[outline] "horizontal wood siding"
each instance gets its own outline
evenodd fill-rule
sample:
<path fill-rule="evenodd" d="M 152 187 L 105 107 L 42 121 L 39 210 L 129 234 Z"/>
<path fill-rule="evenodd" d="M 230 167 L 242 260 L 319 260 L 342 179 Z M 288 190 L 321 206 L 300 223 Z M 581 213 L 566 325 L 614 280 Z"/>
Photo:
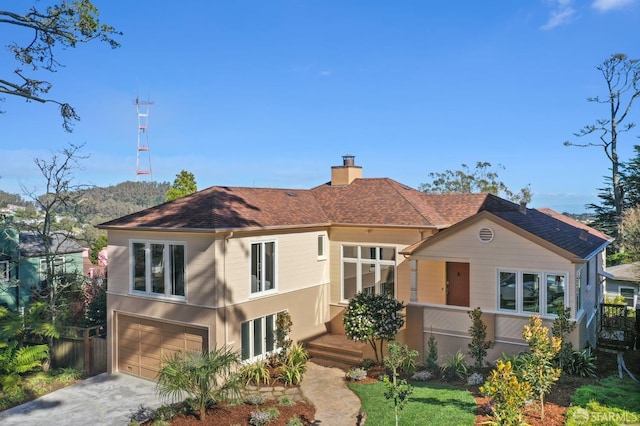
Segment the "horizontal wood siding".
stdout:
<path fill-rule="evenodd" d="M 507 270 L 541 272 L 555 272 L 568 274 L 568 285 L 574 282 L 574 267 L 569 261 L 514 233 L 505 229 L 490 221 L 484 220 L 451 234 L 448 238 L 440 240 L 418 252 L 413 256 L 420 261 L 461 262 L 470 264 L 470 307 L 480 306 L 484 310 L 497 310 L 497 274 L 499 269 Z M 490 227 L 494 232 L 494 239 L 489 243 L 482 243 L 478 237 L 478 231 L 484 227 Z M 434 286 L 429 281 L 431 277 L 424 281 L 427 285 Z M 422 283 L 424 278 L 419 275 L 418 282 Z"/>

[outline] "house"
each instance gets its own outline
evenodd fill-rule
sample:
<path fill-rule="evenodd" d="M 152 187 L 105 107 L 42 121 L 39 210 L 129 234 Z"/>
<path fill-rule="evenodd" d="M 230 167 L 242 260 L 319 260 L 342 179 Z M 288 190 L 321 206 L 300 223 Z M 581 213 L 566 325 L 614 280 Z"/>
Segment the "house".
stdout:
<path fill-rule="evenodd" d="M 20 232 L 10 218 L 5 217 L 2 222 L 0 237 L 0 305 L 5 306 L 14 311 L 28 306 L 31 301 L 34 291 L 42 290 L 46 277 L 47 263 L 49 261 L 56 276 L 82 272 L 82 247 L 76 242 L 67 238 L 62 233 L 54 233 L 47 247 L 42 235 L 36 232 Z"/>
<path fill-rule="evenodd" d="M 183 198 L 101 224 L 108 234 L 108 369 L 154 379 L 164 355 L 180 350 L 209 350 L 227 344 L 240 351 L 244 360 L 255 359 L 276 350 L 273 334 L 278 313 L 287 311 L 293 320 L 292 340 L 309 341 L 328 333 L 343 334 L 342 315 L 350 297 L 361 291 L 386 292 L 407 304 L 407 323 L 398 338 L 423 354 L 429 335 L 437 336 L 443 354 L 467 347 L 469 322 L 468 310 L 481 306 L 497 352 L 522 350 L 521 329 L 530 314 L 538 312 L 549 322 L 555 316 L 554 306 L 563 301 L 579 325 L 571 338 L 578 347 L 594 343 L 594 308 L 603 297 L 599 277 L 604 265 L 603 254 L 610 238 L 556 213 L 529 209 L 488 194 L 428 195 L 388 178 L 364 178 L 352 155 L 343 157 L 343 165 L 331 167 L 331 181 L 308 190 L 214 186 Z"/>
<path fill-rule="evenodd" d="M 620 295 L 624 297 L 628 307 L 636 307 L 639 301 L 640 287 L 640 261 L 627 264 L 623 264 L 609 267 L 605 271 L 611 275 L 607 277 L 605 292 L 607 297 L 615 297 Z"/>

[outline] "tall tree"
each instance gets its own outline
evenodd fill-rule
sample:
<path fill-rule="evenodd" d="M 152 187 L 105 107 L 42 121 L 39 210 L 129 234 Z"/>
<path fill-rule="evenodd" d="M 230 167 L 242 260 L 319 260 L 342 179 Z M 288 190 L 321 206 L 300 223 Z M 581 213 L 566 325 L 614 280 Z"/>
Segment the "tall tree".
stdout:
<path fill-rule="evenodd" d="M 11 43 L 6 46 L 18 63 L 12 77 L 0 78 L 0 96 L 11 95 L 42 103 L 53 103 L 59 105 L 65 131 L 72 131 L 73 121 L 80 120 L 76 110 L 68 103 L 46 97 L 52 87 L 52 83 L 32 76 L 40 69 L 55 73 L 61 65 L 54 54 L 56 48 L 65 49 L 95 40 L 107 42 L 112 48 L 117 48 L 120 44 L 111 36 L 122 35 L 109 25 L 101 24 L 98 18 L 99 12 L 90 0 L 80 0 L 66 1 L 62 0 L 41 10 L 33 6 L 24 14 L 8 11 L 0 10 L 0 23 L 31 32 L 32 36 L 25 44 Z M 32 73 L 27 73 L 22 67 L 28 67 Z"/>
<path fill-rule="evenodd" d="M 177 174 L 175 179 L 173 183 L 167 192 L 166 201 L 172 201 L 183 197 L 191 194 L 197 192 L 197 187 L 194 175 L 187 171 L 183 170 Z"/>
<path fill-rule="evenodd" d="M 619 157 L 618 150 L 619 136 L 635 127 L 635 123 L 628 121 L 630 111 L 634 102 L 640 95 L 640 60 L 628 58 L 626 54 L 616 53 L 595 68 L 600 71 L 605 80 L 606 86 L 606 93 L 603 97 L 598 96 L 586 99 L 587 101 L 605 105 L 607 112 L 605 118 L 598 119 L 592 124 L 587 125 L 573 135 L 577 137 L 594 138 L 589 142 L 581 144 L 568 141 L 563 142 L 565 146 L 591 147 L 601 147 L 610 163 L 613 203 L 616 224 L 619 232 L 624 206 L 624 190 L 621 179 L 621 172 L 622 162 Z"/>
<path fill-rule="evenodd" d="M 510 190 L 505 183 L 500 180 L 497 170 L 492 169 L 492 163 L 477 161 L 475 169 L 471 170 L 469 166 L 465 164 L 461 165 L 462 169 L 457 171 L 447 170 L 443 172 L 436 172 L 428 173 L 433 182 L 427 183 L 422 183 L 419 188 L 422 192 L 429 193 L 479 193 L 484 192 L 496 195 L 503 195 L 510 200 L 516 202 L 523 202 L 527 203 L 531 201 L 532 195 L 530 185 L 528 185 L 517 193 Z M 498 164 L 497 169 L 504 169 L 504 166 Z"/>
<path fill-rule="evenodd" d="M 37 289 L 36 296 L 42 307 L 41 312 L 43 317 L 55 327 L 63 325 L 63 320 L 70 313 L 65 309 L 69 306 L 68 299 L 73 295 L 80 296 L 82 289 L 82 274 L 68 274 L 64 272 L 65 267 L 56 263 L 56 258 L 60 258 L 60 249 L 65 241 L 75 240 L 73 229 L 61 229 L 57 224 L 58 213 L 62 211 L 71 212 L 78 203 L 81 194 L 80 190 L 83 186 L 75 183 L 74 171 L 81 167 L 81 161 L 88 157 L 81 153 L 82 146 L 71 145 L 56 153 L 49 159 L 36 158 L 34 161 L 43 178 L 45 188 L 35 189 L 28 189 L 23 186 L 23 190 L 38 208 L 39 220 L 26 222 L 22 225 L 23 229 L 32 232 L 41 242 L 45 261 L 44 282 L 41 289 Z"/>

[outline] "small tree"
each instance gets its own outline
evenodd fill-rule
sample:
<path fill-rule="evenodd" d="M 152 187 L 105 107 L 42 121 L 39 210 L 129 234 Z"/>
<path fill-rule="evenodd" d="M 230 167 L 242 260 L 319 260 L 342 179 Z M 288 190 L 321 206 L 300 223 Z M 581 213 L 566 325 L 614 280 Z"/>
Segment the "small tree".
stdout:
<path fill-rule="evenodd" d="M 194 174 L 184 170 L 177 174 L 175 179 L 173 183 L 167 192 L 166 201 L 172 201 L 186 196 L 197 192 L 197 187 Z"/>
<path fill-rule="evenodd" d="M 399 413 L 405 406 L 408 398 L 413 391 L 413 387 L 408 384 L 406 380 L 399 378 L 399 372 L 404 369 L 408 365 L 415 365 L 415 361 L 418 355 L 417 351 L 409 349 L 407 345 L 396 342 L 388 343 L 388 356 L 384 357 L 384 361 L 385 367 L 391 371 L 391 379 L 387 375 L 384 379 L 384 383 L 386 388 L 385 395 L 386 398 L 393 401 L 395 414 L 395 425 L 398 426 L 399 422 Z"/>
<path fill-rule="evenodd" d="M 437 342 L 433 334 L 431 334 L 428 340 L 427 345 L 427 353 L 425 357 L 425 366 L 428 371 L 435 373 L 439 371 L 440 367 L 438 363 L 438 351 Z"/>
<path fill-rule="evenodd" d="M 553 384 L 557 381 L 561 374 L 561 370 L 553 366 L 552 361 L 561 348 L 561 339 L 554 336 L 550 337 L 548 328 L 542 325 L 542 320 L 539 315 L 530 316 L 530 324 L 523 327 L 523 337 L 528 344 L 531 354 L 524 354 L 524 364 L 522 368 L 522 377 L 531 387 L 534 393 L 538 398 L 540 403 L 541 417 L 544 420 L 544 395 L 549 392 Z"/>
<path fill-rule="evenodd" d="M 207 405 L 212 401 L 229 398 L 235 398 L 240 396 L 239 379 L 235 372 L 236 368 L 240 363 L 240 356 L 227 346 L 208 352 L 177 352 L 164 359 L 163 366 L 157 374 L 157 392 L 162 397 L 171 398 L 175 401 L 187 397 L 192 399 L 199 412 L 201 422 L 205 419 Z"/>
<path fill-rule="evenodd" d="M 564 370 L 566 366 L 570 361 L 573 355 L 573 346 L 571 342 L 566 341 L 567 336 L 573 332 L 576 327 L 576 323 L 570 319 L 570 307 L 565 308 L 563 303 L 559 303 L 557 311 L 557 316 L 554 320 L 552 326 L 552 335 L 560 340 L 561 344 L 561 348 L 556 357 L 557 365 L 561 370 Z"/>
<path fill-rule="evenodd" d="M 350 301 L 344 315 L 343 322 L 346 334 L 352 340 L 369 342 L 374 352 L 376 361 L 379 365 L 383 357 L 383 342 L 393 340 L 400 329 L 404 324 L 403 303 L 396 300 L 385 294 L 361 293 L 355 295 Z"/>
<path fill-rule="evenodd" d="M 487 354 L 487 350 L 492 346 L 492 342 L 486 340 L 487 334 L 487 326 L 482 320 L 482 312 L 480 307 L 478 307 L 468 313 L 471 320 L 472 320 L 472 324 L 469 330 L 472 339 L 468 346 L 470 350 L 469 353 L 474 360 L 474 370 L 480 374 L 484 365 L 484 360 Z"/>
<path fill-rule="evenodd" d="M 526 382 L 520 381 L 512 366 L 511 361 L 498 360 L 495 369 L 493 369 L 485 384 L 480 387 L 480 391 L 486 396 L 492 399 L 493 405 L 492 412 L 497 424 L 504 425 L 522 425 L 524 409 L 527 400 L 530 398 L 532 390 L 530 385 Z"/>
<path fill-rule="evenodd" d="M 286 360 L 293 342 L 290 337 L 292 326 L 292 322 L 291 315 L 286 310 L 277 314 L 276 319 L 276 326 L 275 335 L 276 347 L 281 348 L 277 359 L 282 363 Z"/>

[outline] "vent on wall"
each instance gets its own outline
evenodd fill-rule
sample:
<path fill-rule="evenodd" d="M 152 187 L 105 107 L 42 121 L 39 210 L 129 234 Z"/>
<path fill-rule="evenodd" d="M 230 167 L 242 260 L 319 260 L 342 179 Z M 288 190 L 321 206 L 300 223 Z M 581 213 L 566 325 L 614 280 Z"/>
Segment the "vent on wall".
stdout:
<path fill-rule="evenodd" d="M 484 227 L 479 230 L 478 235 L 480 241 L 484 243 L 488 243 L 492 241 L 494 237 L 494 233 L 492 229 L 490 228 Z"/>

